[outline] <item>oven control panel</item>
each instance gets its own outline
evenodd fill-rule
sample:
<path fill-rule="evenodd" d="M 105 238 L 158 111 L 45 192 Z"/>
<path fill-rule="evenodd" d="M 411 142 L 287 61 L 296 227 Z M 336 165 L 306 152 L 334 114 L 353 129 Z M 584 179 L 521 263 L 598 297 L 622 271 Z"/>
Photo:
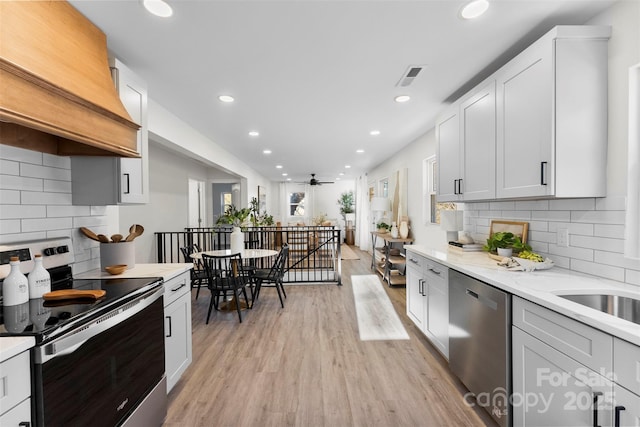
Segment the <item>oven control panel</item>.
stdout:
<path fill-rule="evenodd" d="M 5 278 L 10 273 L 10 257 L 18 256 L 21 262 L 20 266 L 23 273 L 27 274 L 33 269 L 34 265 L 33 259 L 36 254 L 41 254 L 43 257 L 43 266 L 48 269 L 50 268 L 73 264 L 74 260 L 71 238 L 66 237 L 19 242 L 0 245 L 0 280 Z"/>

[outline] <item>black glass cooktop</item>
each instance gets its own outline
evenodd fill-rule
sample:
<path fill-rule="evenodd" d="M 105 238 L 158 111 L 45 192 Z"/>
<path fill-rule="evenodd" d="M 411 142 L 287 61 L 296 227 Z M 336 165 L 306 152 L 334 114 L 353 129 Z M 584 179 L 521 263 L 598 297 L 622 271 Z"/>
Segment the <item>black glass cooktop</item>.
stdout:
<path fill-rule="evenodd" d="M 42 298 L 33 299 L 26 303 L 18 305 L 0 307 L 0 336 L 35 336 L 37 344 L 58 335 L 58 331 L 67 330 L 72 326 L 77 326 L 122 305 L 140 295 L 162 285 L 161 278 L 135 278 L 133 279 L 116 279 L 72 280 L 57 289 L 97 290 L 102 289 L 106 290 L 106 295 L 98 300 L 86 299 L 46 301 Z"/>

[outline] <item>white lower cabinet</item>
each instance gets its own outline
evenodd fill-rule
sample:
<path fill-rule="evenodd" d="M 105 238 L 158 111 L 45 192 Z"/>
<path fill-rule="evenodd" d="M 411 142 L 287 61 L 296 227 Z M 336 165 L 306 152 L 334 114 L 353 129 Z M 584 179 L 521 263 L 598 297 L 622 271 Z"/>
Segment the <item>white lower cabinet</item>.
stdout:
<path fill-rule="evenodd" d="M 173 388 L 192 361 L 192 337 L 190 283 L 190 275 L 188 271 L 165 282 L 164 306 L 165 318 L 165 368 L 167 380 L 167 393 Z"/>
<path fill-rule="evenodd" d="M 640 347 L 615 337 L 560 314 L 514 296 L 513 301 L 512 353 L 513 383 L 513 426 L 519 426 L 625 426 L 640 427 Z"/>
<path fill-rule="evenodd" d="M 0 363 L 0 426 L 6 427 L 31 426 L 31 402 L 30 360 L 29 351 L 25 351 Z"/>
<path fill-rule="evenodd" d="M 406 289 L 407 301 L 406 306 L 407 314 L 447 360 L 449 356 L 449 315 L 448 268 L 438 263 L 428 260 L 407 250 L 407 274 L 407 282 Z"/>

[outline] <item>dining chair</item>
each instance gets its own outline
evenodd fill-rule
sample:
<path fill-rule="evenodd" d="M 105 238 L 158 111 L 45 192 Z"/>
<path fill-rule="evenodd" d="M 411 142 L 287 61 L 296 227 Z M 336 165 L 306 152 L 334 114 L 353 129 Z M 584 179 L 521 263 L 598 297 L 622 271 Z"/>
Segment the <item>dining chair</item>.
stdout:
<path fill-rule="evenodd" d="M 276 288 L 282 308 L 284 308 L 282 295 L 286 298 L 286 293 L 284 289 L 283 282 L 284 275 L 287 264 L 289 253 L 289 247 L 287 243 L 285 243 L 278 254 L 271 268 L 267 269 L 257 269 L 252 276 L 255 283 L 255 289 L 252 296 L 252 305 L 258 297 L 262 286 L 265 285 Z"/>
<path fill-rule="evenodd" d="M 197 252 L 202 252 L 197 244 L 193 244 L 184 247 L 180 247 L 180 251 L 182 252 L 185 262 L 186 263 L 193 263 L 194 266 L 191 270 L 191 289 L 197 288 L 195 300 L 196 299 L 197 301 L 201 287 L 206 287 L 208 278 L 203 266 L 201 260 L 191 258 L 190 255 Z"/>
<path fill-rule="evenodd" d="M 238 313 L 240 324 L 242 321 L 240 295 L 243 295 L 245 303 L 248 307 L 249 303 L 246 291 L 246 286 L 248 285 L 249 277 L 245 272 L 240 252 L 232 255 L 216 256 L 202 254 L 202 261 L 208 277 L 207 285 L 211 292 L 211 299 L 209 305 L 206 324 L 208 324 L 212 310 L 215 307 L 217 311 L 220 307 L 220 298 L 222 295 L 224 301 L 230 293 L 234 298 L 235 307 Z"/>

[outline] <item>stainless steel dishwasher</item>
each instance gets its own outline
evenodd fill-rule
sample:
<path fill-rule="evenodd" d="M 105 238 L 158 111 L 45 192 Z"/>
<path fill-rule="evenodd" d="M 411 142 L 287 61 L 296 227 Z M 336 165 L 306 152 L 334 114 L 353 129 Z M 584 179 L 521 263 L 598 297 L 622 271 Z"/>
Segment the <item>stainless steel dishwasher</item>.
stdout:
<path fill-rule="evenodd" d="M 489 285 L 451 269 L 449 275 L 449 316 L 450 368 L 474 396 L 464 396 L 467 401 L 482 407 L 503 427 L 511 425 L 509 398 L 511 394 L 511 295 Z"/>

